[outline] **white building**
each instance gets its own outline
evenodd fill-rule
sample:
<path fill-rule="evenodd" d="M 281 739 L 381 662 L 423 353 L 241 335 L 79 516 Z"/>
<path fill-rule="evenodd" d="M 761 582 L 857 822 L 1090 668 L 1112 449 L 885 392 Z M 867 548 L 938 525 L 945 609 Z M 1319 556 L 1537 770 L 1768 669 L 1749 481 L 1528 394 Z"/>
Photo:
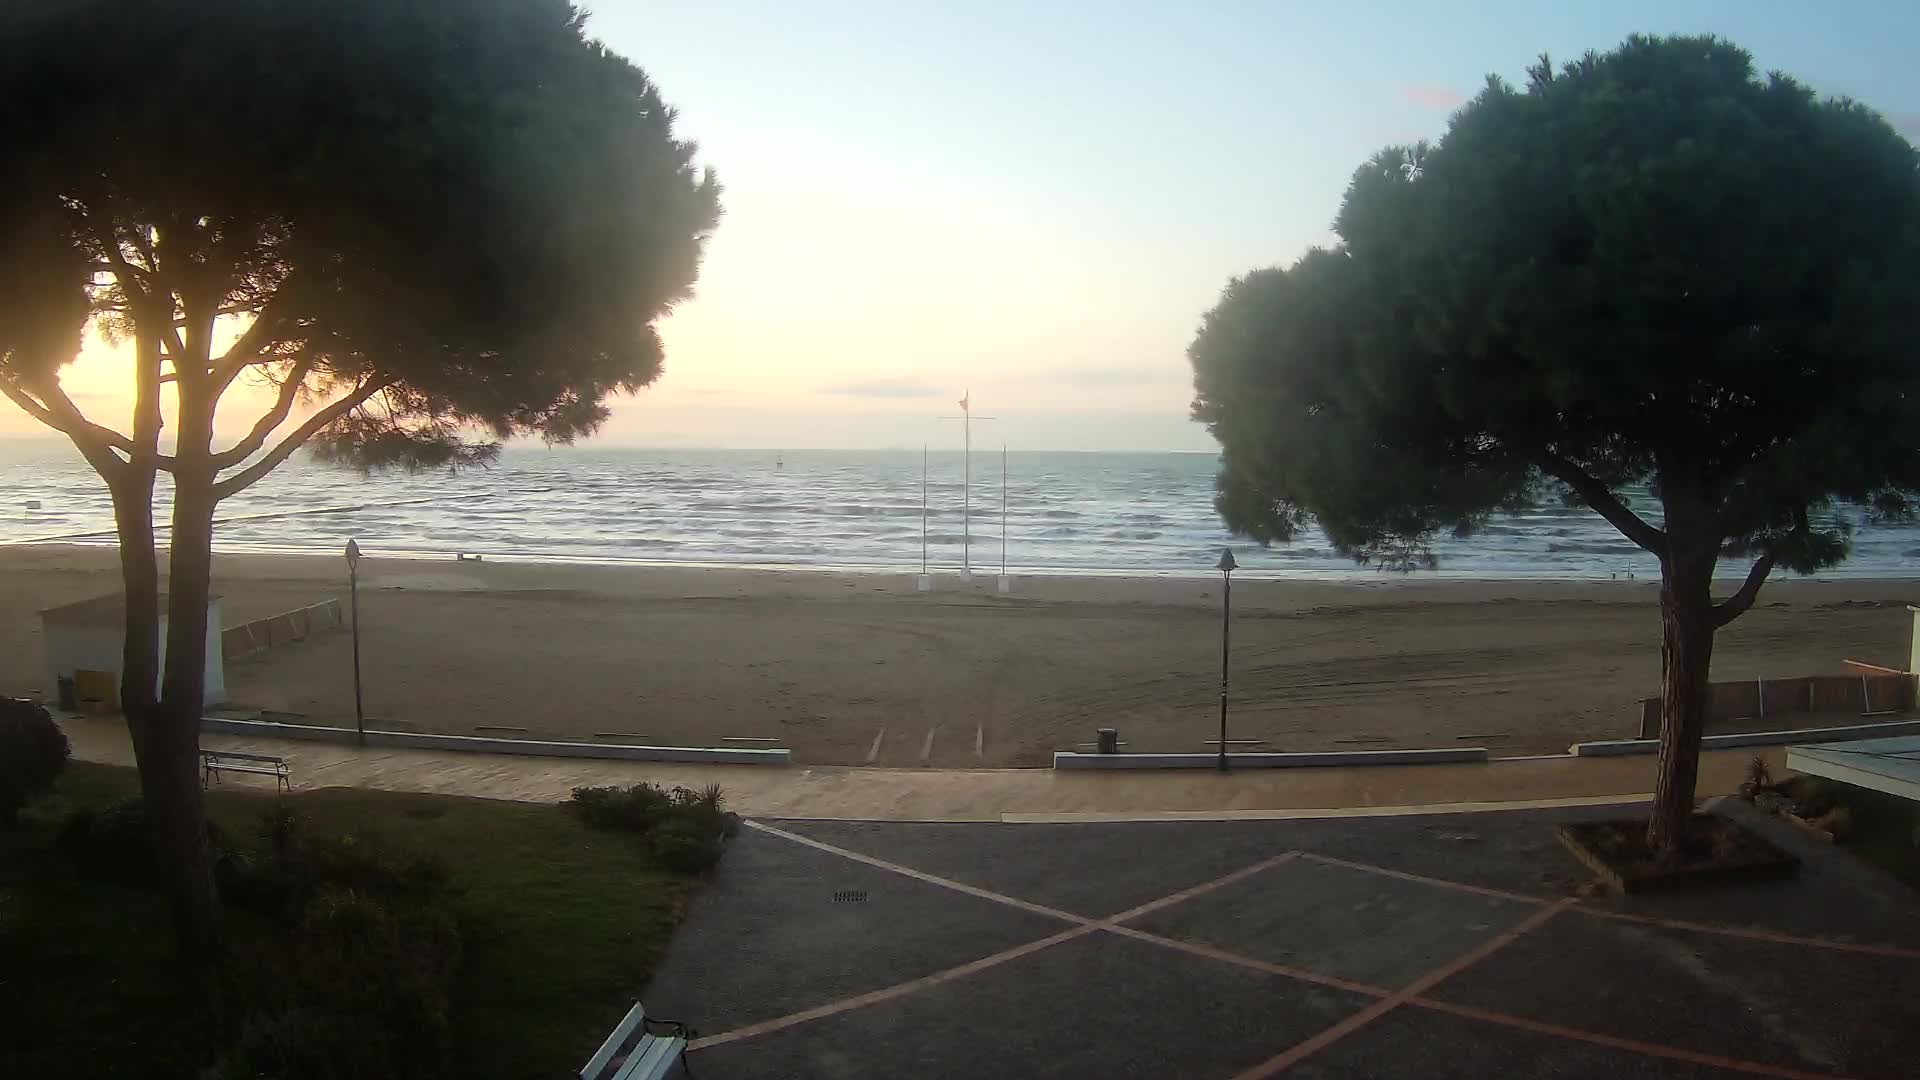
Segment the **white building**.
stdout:
<path fill-rule="evenodd" d="M 125 611 L 123 594 L 115 593 L 39 612 L 47 667 L 46 700 L 51 706 L 60 700 L 59 682 L 64 678 L 80 683 L 79 671 L 104 673 L 111 678 L 112 692 L 106 703 L 117 712 L 123 660 Z M 222 704 L 226 699 L 221 639 L 222 626 L 220 598 L 209 599 L 206 638 L 207 655 L 203 685 L 206 705 Z M 169 604 L 167 595 L 159 596 L 159 670 L 164 673 Z M 156 674 L 156 694 L 160 685 Z"/>

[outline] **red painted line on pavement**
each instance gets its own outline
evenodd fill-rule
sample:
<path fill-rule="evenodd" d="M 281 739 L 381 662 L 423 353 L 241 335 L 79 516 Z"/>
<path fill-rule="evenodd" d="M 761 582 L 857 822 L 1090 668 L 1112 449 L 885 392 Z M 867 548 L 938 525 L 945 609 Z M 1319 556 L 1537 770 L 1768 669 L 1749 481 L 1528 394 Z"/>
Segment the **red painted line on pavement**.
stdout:
<path fill-rule="evenodd" d="M 1207 945 L 1170 938 L 1125 926 L 1104 927 L 1108 932 L 1213 960 L 1291 979 L 1335 988 L 1377 998 L 1389 996 L 1392 992 L 1387 989 L 1241 955 Z"/>
<path fill-rule="evenodd" d="M 1832 1074 L 1814 1073 L 1624 1038 L 1532 1020 L 1484 1009 L 1421 997 L 1409 999 L 1407 1005 L 1563 1039 L 1612 1048 L 1647 1056 L 1694 1063 L 1727 1070 L 1794 1080 L 1845 1080 Z"/>
<path fill-rule="evenodd" d="M 804 1023 L 875 1004 L 958 979 L 1073 939 L 1091 934 L 1098 928 L 1097 924 L 1086 924 L 926 976 L 712 1036 L 689 1041 L 688 1050 L 693 1051 L 772 1033 Z"/>
<path fill-rule="evenodd" d="M 1497 898 L 1533 904 L 1549 904 L 1555 902 L 1541 897 L 1424 876 L 1379 866 L 1311 852 L 1302 851 L 1299 856 L 1305 859 L 1386 877 Z"/>
<path fill-rule="evenodd" d="M 1235 1080 L 1258 1080 L 1278 1074 L 1367 1025 L 1449 978 L 1467 969 L 1572 906 L 1575 901 L 1567 899 L 1543 908 L 1519 923 L 1451 961 L 1267 1061 L 1240 1074 Z"/>
<path fill-rule="evenodd" d="M 1790 934 L 1762 929 L 1686 921 L 1615 911 L 1582 902 L 1573 909 L 1581 914 L 1693 932 L 1714 934 L 1779 944 L 1817 948 L 1904 959 L 1920 959 L 1920 950 L 1901 946 L 1850 942 Z M 1548 904 L 1556 902 L 1550 898 L 1484 887 L 1420 875 L 1336 857 L 1301 850 L 1300 858 L 1390 878 L 1531 904 Z"/>
<path fill-rule="evenodd" d="M 1920 960 L 1920 950 L 1888 945 L 1850 942 L 1794 935 L 1760 929 L 1700 923 L 1634 914 L 1581 905 L 1577 910 L 1586 915 L 1686 931 L 1707 933 L 1786 945 L 1818 948 L 1894 958 Z"/>
<path fill-rule="evenodd" d="M 1163 897 L 1101 920 L 1102 929 L 1132 920 L 1148 913 L 1181 903 L 1207 893 L 1253 876 L 1270 868 L 1296 858 L 1300 853 L 1289 851 L 1243 868 L 1218 878 Z"/>
<path fill-rule="evenodd" d="M 797 834 L 758 822 L 749 820 L 744 823 L 747 827 L 825 852 L 927 883 L 1034 913 L 1081 925 L 1094 924 L 1097 920 L 1020 899 L 921 871 Z"/>
<path fill-rule="evenodd" d="M 1119 923 L 1237 882 L 1296 856 L 1289 851 L 1102 920 L 1093 920 L 923 872 L 758 823 L 748 822 L 749 827 L 836 855 L 962 893 L 1076 923 L 1076 927 L 922 977 L 689 1042 L 690 1052 L 775 1032 L 801 1024 L 900 997 L 976 973 L 1101 930 L 1119 929 Z"/>

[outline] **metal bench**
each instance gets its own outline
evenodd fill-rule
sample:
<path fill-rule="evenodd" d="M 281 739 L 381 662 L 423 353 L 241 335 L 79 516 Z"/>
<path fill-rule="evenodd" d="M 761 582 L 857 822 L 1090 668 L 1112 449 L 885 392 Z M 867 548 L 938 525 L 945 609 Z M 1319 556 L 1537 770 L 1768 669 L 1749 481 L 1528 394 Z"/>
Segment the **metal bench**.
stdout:
<path fill-rule="evenodd" d="M 277 789 L 290 790 L 290 770 L 286 761 L 281 757 L 232 751 L 203 750 L 203 788 L 210 782 L 218 780 L 220 772 L 235 772 L 271 776 L 275 778 Z"/>
<path fill-rule="evenodd" d="M 641 1003 L 637 1002 L 579 1073 L 579 1080 L 663 1080 L 676 1074 L 683 1077 L 690 1076 L 685 1055 L 691 1030 L 683 1023 L 648 1019 Z M 653 1028 L 659 1028 L 663 1034 L 654 1034 Z"/>

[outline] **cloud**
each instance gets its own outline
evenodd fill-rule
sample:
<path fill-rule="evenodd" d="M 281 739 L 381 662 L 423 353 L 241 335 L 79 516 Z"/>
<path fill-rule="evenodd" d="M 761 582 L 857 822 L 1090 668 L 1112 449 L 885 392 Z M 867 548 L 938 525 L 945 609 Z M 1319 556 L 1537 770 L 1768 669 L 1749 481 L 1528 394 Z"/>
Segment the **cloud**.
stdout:
<path fill-rule="evenodd" d="M 1433 84 L 1410 84 L 1401 86 L 1398 90 L 1399 96 L 1404 100 L 1419 107 L 1438 110 L 1452 110 L 1465 103 L 1466 97 L 1450 87 Z"/>
<path fill-rule="evenodd" d="M 820 387 L 820 393 L 841 396 L 893 399 L 929 398 L 943 396 L 945 391 L 929 384 L 906 379 L 887 379 L 883 378 L 851 381 Z"/>

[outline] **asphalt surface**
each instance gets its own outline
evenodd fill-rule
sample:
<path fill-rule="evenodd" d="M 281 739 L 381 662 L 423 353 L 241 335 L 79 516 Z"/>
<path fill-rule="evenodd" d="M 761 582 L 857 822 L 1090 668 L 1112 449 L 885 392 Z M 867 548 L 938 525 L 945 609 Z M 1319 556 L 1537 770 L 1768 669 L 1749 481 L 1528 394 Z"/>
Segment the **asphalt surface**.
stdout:
<path fill-rule="evenodd" d="M 1553 822 L 1613 815 L 1586 809 L 1319 821 L 1051 825 L 753 822 L 731 846 L 714 881 L 698 896 L 646 998 L 649 1014 L 689 1021 L 699 1032 L 689 1063 L 699 1079 L 794 1077 L 1488 1077 L 1920 1076 L 1920 897 L 1861 863 L 1736 806 L 1728 810 L 1806 860 L 1795 881 L 1626 900 L 1580 897 L 1586 873 L 1552 838 Z"/>

